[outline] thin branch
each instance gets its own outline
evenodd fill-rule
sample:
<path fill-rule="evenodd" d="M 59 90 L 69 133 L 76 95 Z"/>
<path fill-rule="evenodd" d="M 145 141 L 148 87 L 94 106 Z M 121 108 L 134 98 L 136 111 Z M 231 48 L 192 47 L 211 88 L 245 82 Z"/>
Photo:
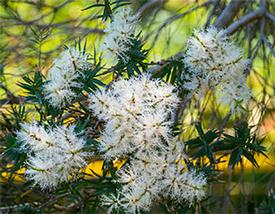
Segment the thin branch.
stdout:
<path fill-rule="evenodd" d="M 230 25 L 229 26 L 225 31 L 226 36 L 227 35 L 230 35 L 234 33 L 240 28 L 246 25 L 251 22 L 260 18 L 264 15 L 266 10 L 265 5 L 266 4 L 262 3 L 258 10 L 251 12 L 248 14 L 242 17 L 238 20 Z"/>
<path fill-rule="evenodd" d="M 214 4 L 213 5 L 212 9 L 208 17 L 207 21 L 205 25 L 205 29 L 206 28 L 209 26 L 212 19 L 215 13 L 215 12 L 219 5 L 220 1 L 221 0 L 215 0 Z"/>
<path fill-rule="evenodd" d="M 275 16 L 268 12 L 266 12 L 266 17 L 268 17 L 271 21 L 275 23 Z"/>
<path fill-rule="evenodd" d="M 182 18 L 187 15 L 203 7 L 209 6 L 209 5 L 213 3 L 212 1 L 208 1 L 206 2 L 205 2 L 182 13 L 175 16 L 173 16 L 169 18 L 159 27 L 158 32 L 159 32 L 165 27 L 169 24 L 170 24 L 175 21 L 181 18 Z"/>
<path fill-rule="evenodd" d="M 141 7 L 138 9 L 137 14 L 141 17 L 145 15 L 148 10 L 150 10 L 150 9 L 155 7 L 156 6 L 160 5 L 160 8 L 163 4 L 164 6 L 164 3 L 168 0 L 150 0 Z"/>
<path fill-rule="evenodd" d="M 168 25 L 181 18 L 182 18 L 187 15 L 203 7 L 209 6 L 209 5 L 213 3 L 214 2 L 210 0 L 210 1 L 205 2 L 190 9 L 182 13 L 175 16 L 170 17 L 158 28 L 157 32 L 153 41 L 154 41 L 152 45 L 152 47 L 153 47 L 157 40 L 160 34 L 160 33 L 163 29 L 164 28 Z"/>
<path fill-rule="evenodd" d="M 275 53 L 274 48 L 273 48 L 271 43 L 270 43 L 265 35 L 261 35 L 261 38 L 266 45 L 269 49 L 272 55 L 275 57 Z"/>
<path fill-rule="evenodd" d="M 220 28 L 224 28 L 228 26 L 233 20 L 241 8 L 242 4 L 246 1 L 238 0 L 232 0 L 225 8 L 221 14 L 217 19 L 215 22 L 215 27 Z"/>

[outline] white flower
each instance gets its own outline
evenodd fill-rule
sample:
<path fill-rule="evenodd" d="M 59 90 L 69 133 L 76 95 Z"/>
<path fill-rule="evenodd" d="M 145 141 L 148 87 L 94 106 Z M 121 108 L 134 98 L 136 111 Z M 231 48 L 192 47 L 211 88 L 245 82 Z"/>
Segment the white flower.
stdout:
<path fill-rule="evenodd" d="M 108 208 L 107 213 L 113 213 L 115 210 L 122 209 L 122 206 L 124 202 L 122 198 L 121 199 L 121 195 L 119 192 L 117 195 L 113 194 L 105 195 L 102 196 L 100 202 L 101 200 L 101 205 L 103 206 L 107 206 Z"/>
<path fill-rule="evenodd" d="M 46 99 L 48 99 L 51 105 L 55 107 L 62 107 L 65 103 L 65 101 L 69 102 L 78 95 L 73 91 L 73 88 L 80 88 L 82 84 L 76 81 L 81 74 L 79 71 L 89 68 L 88 55 L 74 48 L 69 48 L 60 54 L 60 57 L 54 60 L 52 68 L 49 71 L 49 78 L 47 83 L 45 84 L 44 89 L 46 93 Z"/>
<path fill-rule="evenodd" d="M 137 15 L 134 15 L 130 8 L 126 7 L 127 8 L 119 8 L 119 10 L 113 14 L 111 23 L 109 23 L 104 31 L 106 34 L 105 39 L 100 48 L 105 54 L 106 58 L 110 59 L 116 62 L 123 59 L 124 64 L 128 62 L 129 58 L 127 53 L 132 43 L 131 41 L 135 33 L 136 27 L 138 20 Z"/>
<path fill-rule="evenodd" d="M 139 213 L 149 211 L 153 203 L 158 200 L 163 196 L 167 198 L 172 198 L 179 202 L 184 200 L 189 201 L 191 205 L 195 200 L 201 200 L 205 194 L 204 187 L 206 180 L 202 174 L 196 174 L 192 172 L 185 172 L 184 160 L 186 156 L 184 153 L 184 145 L 175 141 L 171 129 L 173 121 L 173 113 L 179 102 L 176 92 L 174 87 L 159 80 L 154 80 L 145 74 L 138 77 L 133 77 L 128 80 L 120 79 L 113 83 L 107 91 L 98 92 L 90 95 L 90 108 L 98 118 L 106 122 L 101 141 L 100 148 L 103 157 L 108 160 L 116 158 L 127 158 L 129 163 L 116 172 L 117 177 L 116 181 L 122 185 L 119 191 L 120 195 L 119 199 L 112 197 L 107 199 L 110 203 L 108 212 L 121 209 L 129 213 Z"/>
<path fill-rule="evenodd" d="M 157 156 L 157 154 L 144 155 L 142 158 L 135 157 L 138 159 L 132 158 L 130 160 L 130 164 L 117 171 L 118 180 L 116 181 L 123 185 L 121 192 L 122 196 L 121 201 L 125 201 L 119 205 L 130 213 L 138 213 L 141 211 L 148 211 L 154 202 L 158 201 L 159 199 L 168 198 L 172 199 L 176 202 L 181 203 L 185 200 L 189 202 L 190 206 L 196 201 L 202 200 L 205 196 L 205 192 L 206 178 L 202 173 L 198 173 L 194 171 L 186 172 L 182 172 L 181 163 L 177 163 L 178 157 L 178 153 L 182 153 L 179 151 L 175 151 L 171 153 L 167 153 L 163 152 Z M 172 158 L 167 156 L 172 156 L 174 152 L 174 157 Z"/>
<path fill-rule="evenodd" d="M 117 171 L 116 173 L 119 178 L 118 178 L 117 182 L 124 184 L 127 184 L 135 182 L 137 180 L 138 176 L 140 176 L 139 172 L 136 169 L 136 167 L 132 168 L 134 167 L 125 167 L 122 169 Z"/>
<path fill-rule="evenodd" d="M 163 180 L 160 181 L 162 186 L 163 186 L 163 195 L 167 197 L 169 197 L 179 202 L 181 202 L 184 200 L 188 201 L 190 206 L 194 204 L 195 201 L 199 201 L 203 199 L 205 196 L 205 192 L 206 180 L 205 176 L 201 173 L 197 173 L 196 171 L 187 171 L 182 173 L 179 170 L 170 168 L 171 169 L 167 170 L 164 176 Z"/>
<path fill-rule="evenodd" d="M 235 111 L 237 112 L 241 110 L 242 110 L 242 103 L 246 104 L 252 96 L 251 90 L 247 87 L 245 75 L 243 73 L 239 73 L 234 76 L 232 74 L 231 79 L 231 81 L 224 82 L 224 83 L 217 87 L 217 98 L 219 102 L 225 106 L 229 106 L 231 111 Z"/>
<path fill-rule="evenodd" d="M 52 132 L 47 132 L 43 126 L 39 126 L 37 123 L 33 123 L 29 124 L 25 123 L 21 125 L 21 130 L 17 132 L 17 135 L 18 139 L 22 144 L 21 143 L 21 148 L 28 151 L 28 150 L 36 152 L 41 151 L 48 149 L 54 149 L 55 145 L 55 141 Z"/>
<path fill-rule="evenodd" d="M 53 129 L 56 140 L 60 151 L 57 155 L 56 159 L 60 158 L 59 164 L 60 172 L 60 180 L 64 181 L 68 181 L 68 180 L 71 176 L 73 177 L 77 175 L 80 169 L 86 165 L 86 163 L 85 159 L 91 155 L 90 153 L 83 151 L 83 150 L 85 146 L 85 142 L 83 138 L 79 137 L 77 133 L 74 131 L 75 127 L 73 126 L 67 127 L 63 126 L 61 127 L 57 127 Z"/>
<path fill-rule="evenodd" d="M 33 156 L 35 157 L 29 157 L 27 163 L 26 178 L 33 180 L 35 185 L 38 184 L 41 188 L 42 189 L 50 188 L 51 189 L 56 187 L 59 183 L 59 174 L 57 164 L 54 159 L 51 158 L 51 156 L 47 157 L 45 155 L 42 157 Z"/>
<path fill-rule="evenodd" d="M 179 100 L 175 92 L 175 88 L 173 86 L 158 80 L 151 80 L 146 74 L 139 77 L 134 77 L 128 80 L 121 79 L 113 83 L 109 91 L 98 92 L 94 95 L 90 94 L 90 109 L 101 119 L 106 121 L 105 129 L 103 133 L 101 149 L 106 159 L 124 156 L 130 154 L 135 151 L 147 149 L 148 151 L 163 147 L 163 140 L 169 141 L 171 138 L 171 131 L 170 127 L 172 123 L 171 115 L 178 104 Z"/>
<path fill-rule="evenodd" d="M 164 112 L 160 111 L 153 114 L 147 114 L 142 115 L 141 119 L 142 123 L 140 129 L 143 130 L 144 134 L 144 139 L 146 139 L 150 140 L 150 139 L 154 140 L 158 147 L 162 147 L 164 145 L 161 143 L 161 138 L 165 139 L 168 143 L 171 138 L 171 128 L 172 122 L 171 120 L 167 120 L 167 116 Z"/>
<path fill-rule="evenodd" d="M 116 175 L 119 178 L 115 181 L 122 184 L 121 195 L 121 200 L 124 203 L 120 203 L 119 208 L 122 208 L 130 213 L 139 213 L 142 211 L 149 211 L 149 210 L 154 202 L 164 198 L 172 199 L 176 202 L 181 203 L 185 200 L 189 202 L 190 206 L 196 201 L 202 200 L 205 196 L 206 177 L 202 173 L 198 173 L 195 171 L 186 171 L 187 169 L 183 167 L 182 162 L 185 157 L 183 150 L 184 146 L 180 143 L 174 143 L 165 150 L 161 150 L 161 152 L 155 151 L 156 152 L 151 151 L 149 155 L 146 151 L 138 153 L 134 153 L 129 159 L 130 164 L 117 171 Z"/>
<path fill-rule="evenodd" d="M 145 183 L 140 183 L 135 186 L 134 185 L 131 189 L 125 188 L 124 191 L 123 189 L 121 195 L 122 193 L 125 202 L 122 204 L 122 208 L 128 212 L 129 213 L 141 213 L 141 211 L 149 211 L 152 204 L 153 196 L 151 192 L 150 191 L 150 187 Z"/>
<path fill-rule="evenodd" d="M 246 86 L 246 77 L 245 70 L 249 61 L 243 58 L 243 51 L 234 44 L 228 37 L 224 35 L 224 31 L 218 31 L 216 28 L 212 27 L 206 30 L 200 31 L 195 31 L 193 35 L 188 42 L 188 48 L 183 61 L 189 71 L 182 73 L 182 78 L 186 83 L 182 86 L 191 91 L 196 91 L 201 99 L 208 90 L 219 90 L 218 97 L 222 97 L 218 100 L 223 104 L 227 104 L 236 103 L 236 101 L 247 101 L 247 95 L 249 91 Z M 237 105 L 233 104 L 229 106 L 233 108 Z M 241 90 L 239 90 L 239 85 L 243 86 Z"/>
<path fill-rule="evenodd" d="M 28 155 L 26 176 L 36 184 L 38 184 L 42 189 L 49 188 L 55 188 L 58 184 L 77 178 L 80 169 L 86 166 L 86 159 L 92 154 L 84 151 L 85 144 L 85 140 L 76 133 L 74 126 L 66 127 L 64 126 L 46 129 L 43 127 L 35 123 L 30 125 L 26 124 L 22 125 L 22 130 L 18 132 L 18 138 L 22 143 L 22 148 L 26 149 Z"/>

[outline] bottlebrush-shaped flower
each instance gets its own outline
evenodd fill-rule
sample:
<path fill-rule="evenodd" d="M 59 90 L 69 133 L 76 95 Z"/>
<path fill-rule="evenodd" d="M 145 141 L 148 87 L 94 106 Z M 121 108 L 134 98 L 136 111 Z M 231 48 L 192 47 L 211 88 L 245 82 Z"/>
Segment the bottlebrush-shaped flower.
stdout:
<path fill-rule="evenodd" d="M 27 178 L 34 181 L 34 183 L 39 185 L 42 189 L 49 188 L 55 188 L 61 183 L 77 177 L 79 170 L 86 165 L 86 160 L 91 154 L 85 151 L 84 152 L 85 142 L 84 138 L 74 131 L 74 126 L 67 127 L 63 126 L 46 129 L 46 128 L 35 123 L 33 124 L 23 124 L 21 130 L 17 133 L 18 139 L 22 144 L 23 151 L 27 151 L 28 158 L 26 163 L 27 165 L 26 176 Z"/>
<path fill-rule="evenodd" d="M 82 74 L 79 71 L 89 68 L 88 56 L 89 55 L 85 53 L 74 48 L 69 48 L 60 54 L 60 57 L 54 60 L 52 68 L 49 71 L 48 78 L 48 82 L 44 86 L 44 90 L 46 94 L 46 98 L 52 106 L 60 108 L 64 106 L 65 103 L 70 101 L 77 96 L 73 89 L 75 88 L 79 88 L 83 85 L 75 80 Z"/>
<path fill-rule="evenodd" d="M 132 44 L 132 40 L 134 37 L 135 32 L 138 21 L 138 16 L 133 13 L 129 6 L 125 8 L 121 8 L 113 14 L 111 22 L 107 26 L 104 31 L 106 34 L 104 41 L 101 45 L 101 50 L 105 53 L 105 57 L 114 61 L 117 62 L 121 60 L 125 63 L 129 62 L 129 58 L 127 53 L 129 49 Z"/>
<path fill-rule="evenodd" d="M 199 94 L 199 98 L 204 96 L 208 90 L 219 91 L 218 95 L 219 99 L 218 100 L 223 104 L 230 104 L 231 110 L 235 110 L 234 109 L 240 101 L 247 102 L 249 97 L 250 91 L 246 85 L 246 75 L 245 70 L 248 64 L 248 60 L 243 58 L 243 51 L 234 44 L 224 33 L 224 31 L 220 31 L 213 27 L 211 27 L 206 30 L 199 31 L 195 31 L 193 35 L 188 42 L 188 47 L 183 59 L 184 63 L 188 69 L 188 72 L 183 72 L 182 78 L 185 82 L 183 86 L 190 91 L 194 91 Z"/>

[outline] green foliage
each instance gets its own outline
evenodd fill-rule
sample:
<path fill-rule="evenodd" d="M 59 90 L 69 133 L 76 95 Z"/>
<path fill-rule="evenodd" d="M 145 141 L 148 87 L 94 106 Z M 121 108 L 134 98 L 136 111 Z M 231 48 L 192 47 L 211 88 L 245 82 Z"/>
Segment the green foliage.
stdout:
<path fill-rule="evenodd" d="M 215 162 L 214 157 L 213 146 L 217 141 L 217 139 L 220 135 L 218 131 L 216 130 L 210 130 L 205 133 L 204 132 L 202 128 L 201 123 L 197 123 L 196 125 L 196 129 L 199 135 L 197 138 L 191 139 L 186 142 L 185 142 L 188 147 L 190 155 L 195 159 L 204 157 L 206 156 L 210 161 L 213 165 Z"/>
<path fill-rule="evenodd" d="M 135 75 L 140 74 L 145 71 L 147 67 L 148 67 L 146 62 L 143 62 L 146 60 L 149 50 L 145 50 L 143 47 L 144 43 L 141 39 L 141 34 L 136 35 L 138 36 L 133 37 L 133 39 L 131 39 L 131 44 L 129 49 L 126 54 L 129 58 L 128 62 L 126 64 L 121 58 L 118 62 L 114 67 L 115 73 L 117 73 L 119 76 L 122 75 L 125 70 L 126 70 L 128 77 L 134 76 Z"/>
<path fill-rule="evenodd" d="M 271 192 L 269 192 L 267 196 L 264 199 L 260 206 L 257 210 L 259 213 L 269 214 L 267 213 L 273 213 L 271 214 L 275 213 L 275 199 L 274 194 L 271 190 Z"/>
<path fill-rule="evenodd" d="M 89 6 L 82 10 L 87 10 L 93 8 L 101 8 L 103 12 L 101 15 L 97 16 L 97 18 L 103 18 L 101 19 L 105 21 L 109 18 L 112 19 L 112 15 L 113 11 L 119 8 L 120 7 L 130 4 L 129 0 L 117 0 L 113 1 L 107 0 L 97 0 L 97 3 Z M 100 2 L 102 3 L 99 3 Z"/>
<path fill-rule="evenodd" d="M 191 139 L 185 142 L 188 147 L 188 152 L 194 160 L 195 159 L 206 157 L 208 158 L 211 164 L 217 164 L 219 159 L 215 159 L 215 154 L 227 154 L 230 156 L 228 165 L 233 167 L 242 161 L 244 157 L 252 164 L 256 167 L 259 167 L 255 155 L 263 155 L 266 157 L 268 156 L 265 154 L 266 148 L 260 144 L 262 144 L 264 139 L 259 139 L 255 133 L 251 133 L 251 129 L 254 127 L 249 127 L 245 121 L 235 126 L 235 131 L 233 136 L 221 132 L 217 130 L 209 130 L 205 133 L 200 123 L 197 123 L 195 126 L 199 136 L 193 139 Z"/>
<path fill-rule="evenodd" d="M 43 86 L 44 82 L 43 80 L 44 78 L 40 72 L 35 72 L 33 78 L 26 76 L 23 77 L 24 82 L 19 83 L 18 85 L 24 89 L 26 90 L 27 96 L 25 97 L 27 101 L 28 101 L 41 105 L 43 105 L 43 96 L 44 98 L 43 90 Z"/>
<path fill-rule="evenodd" d="M 182 60 L 180 59 L 169 59 L 169 60 L 162 62 L 158 64 L 161 68 L 153 73 L 152 77 L 157 78 L 163 79 L 168 82 L 170 82 L 173 84 L 180 84 L 181 80 L 181 76 L 183 65 Z"/>
<path fill-rule="evenodd" d="M 218 148 L 226 150 L 231 150 L 230 154 L 229 165 L 232 165 L 233 167 L 240 162 L 241 162 L 242 158 L 243 157 L 244 157 L 250 161 L 255 167 L 259 167 L 255 157 L 256 154 L 260 154 L 266 156 L 265 151 L 266 151 L 265 147 L 260 144 L 262 144 L 264 139 L 257 139 L 257 137 L 255 133 L 251 133 L 251 129 L 254 127 L 249 127 L 247 123 L 245 122 L 244 122 L 237 125 L 234 130 L 235 132 L 233 136 L 226 134 L 224 134 L 224 138 L 220 146 L 219 144 Z"/>

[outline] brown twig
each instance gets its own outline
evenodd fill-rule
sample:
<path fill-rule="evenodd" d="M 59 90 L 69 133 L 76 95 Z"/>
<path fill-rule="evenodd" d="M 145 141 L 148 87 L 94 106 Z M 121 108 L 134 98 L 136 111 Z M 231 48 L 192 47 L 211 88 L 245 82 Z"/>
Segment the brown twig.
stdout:
<path fill-rule="evenodd" d="M 225 29 L 225 33 L 226 35 L 230 35 L 234 33 L 240 28 L 250 23 L 251 22 L 260 18 L 263 16 L 264 16 L 266 10 L 265 5 L 266 4 L 262 3 L 259 8 L 258 10 L 251 12 L 248 14 L 242 17 L 235 22 L 234 22 L 228 26 L 229 27 Z M 264 2 L 263 0 L 262 2 Z"/>
<path fill-rule="evenodd" d="M 232 0 L 225 8 L 221 14 L 216 20 L 214 25 L 218 28 L 226 28 L 233 20 L 241 8 L 241 7 L 244 2 L 245 1 L 239 0 Z"/>

